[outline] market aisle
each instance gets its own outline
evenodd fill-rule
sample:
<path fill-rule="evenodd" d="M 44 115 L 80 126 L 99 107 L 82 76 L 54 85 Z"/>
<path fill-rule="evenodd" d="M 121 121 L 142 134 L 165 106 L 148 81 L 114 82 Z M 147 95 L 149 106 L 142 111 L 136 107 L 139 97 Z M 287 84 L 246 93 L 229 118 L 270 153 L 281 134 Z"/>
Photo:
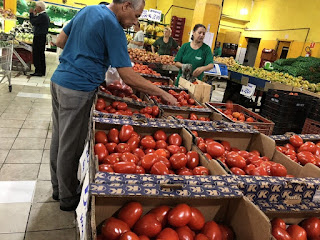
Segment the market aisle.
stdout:
<path fill-rule="evenodd" d="M 13 89 L 11 93 L 8 92 L 8 86 L 7 82 L 0 84 L 0 187 L 1 191 L 0 196 L 0 240 L 43 240 L 64 239 L 68 240 L 76 239 L 75 218 L 74 212 L 64 212 L 60 211 L 58 202 L 54 201 L 51 197 L 51 188 L 49 166 L 49 150 L 51 138 L 51 111 L 50 80 L 51 76 L 57 65 L 56 53 L 46 53 L 47 65 L 47 75 L 44 77 L 29 77 L 12 72 L 12 81 Z"/>

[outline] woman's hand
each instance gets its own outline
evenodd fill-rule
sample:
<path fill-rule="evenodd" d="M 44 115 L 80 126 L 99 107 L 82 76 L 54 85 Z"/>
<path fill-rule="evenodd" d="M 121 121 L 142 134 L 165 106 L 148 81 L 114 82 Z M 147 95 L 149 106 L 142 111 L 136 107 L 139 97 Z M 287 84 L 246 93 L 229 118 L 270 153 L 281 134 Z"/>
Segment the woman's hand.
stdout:
<path fill-rule="evenodd" d="M 193 72 L 193 76 L 196 77 L 198 77 L 201 73 L 202 75 L 203 70 L 204 71 L 202 67 L 200 67 L 196 68 Z"/>
<path fill-rule="evenodd" d="M 177 105 L 178 103 L 176 98 L 172 95 L 166 92 L 164 93 L 166 94 L 164 94 L 160 97 L 170 105 Z"/>

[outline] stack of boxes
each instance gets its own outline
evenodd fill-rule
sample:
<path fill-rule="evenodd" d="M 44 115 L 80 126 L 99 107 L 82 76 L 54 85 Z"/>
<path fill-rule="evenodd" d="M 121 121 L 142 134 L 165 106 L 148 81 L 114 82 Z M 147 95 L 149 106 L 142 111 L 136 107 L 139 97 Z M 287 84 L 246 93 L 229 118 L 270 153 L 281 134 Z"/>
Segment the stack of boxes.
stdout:
<path fill-rule="evenodd" d="M 182 40 L 184 29 L 185 22 L 185 18 L 181 18 L 174 16 L 173 16 L 171 20 L 172 37 L 178 44 L 180 47 L 182 44 Z"/>

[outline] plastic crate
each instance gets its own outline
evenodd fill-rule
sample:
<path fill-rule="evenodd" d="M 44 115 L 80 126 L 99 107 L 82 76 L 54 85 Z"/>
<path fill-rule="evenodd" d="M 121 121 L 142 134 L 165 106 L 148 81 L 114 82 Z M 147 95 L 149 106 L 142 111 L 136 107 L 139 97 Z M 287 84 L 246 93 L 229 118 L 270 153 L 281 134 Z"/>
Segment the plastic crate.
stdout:
<path fill-rule="evenodd" d="M 236 112 L 243 113 L 247 119 L 249 117 L 255 118 L 256 122 L 244 122 L 247 124 L 251 126 L 260 132 L 266 135 L 272 135 L 274 126 L 275 124 L 271 121 L 265 118 L 258 114 L 253 112 L 246 108 L 242 106 L 237 104 L 233 104 L 233 112 Z M 223 103 L 207 103 L 207 107 L 208 106 L 217 112 L 221 114 L 227 119 L 233 122 L 237 122 L 235 121 L 234 121 L 218 110 L 218 108 L 225 109 L 227 104 Z"/>
<path fill-rule="evenodd" d="M 171 21 L 176 22 L 183 22 L 184 23 L 186 19 L 185 18 L 181 18 L 176 16 L 172 16 L 172 17 Z"/>
<path fill-rule="evenodd" d="M 320 134 L 320 121 L 317 121 L 307 118 L 305 122 L 303 127 L 302 134 Z"/>
<path fill-rule="evenodd" d="M 320 99 L 313 99 L 310 103 L 309 111 L 307 115 L 307 118 L 317 121 L 320 121 Z"/>

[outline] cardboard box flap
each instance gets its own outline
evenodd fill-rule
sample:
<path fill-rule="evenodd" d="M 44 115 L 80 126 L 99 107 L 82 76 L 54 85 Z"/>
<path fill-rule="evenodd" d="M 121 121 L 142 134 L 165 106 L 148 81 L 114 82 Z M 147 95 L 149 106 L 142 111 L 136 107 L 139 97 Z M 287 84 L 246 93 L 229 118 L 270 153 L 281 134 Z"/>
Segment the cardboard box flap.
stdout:
<path fill-rule="evenodd" d="M 303 212 L 304 214 L 311 213 L 315 214 L 316 213 L 320 213 L 320 205 L 309 200 L 306 200 L 300 201 L 300 204 L 295 204 L 287 203 L 283 201 L 277 202 L 278 203 L 274 202 L 271 203 L 267 201 L 265 201 L 261 200 L 254 203 L 264 212 L 268 214 L 273 213 L 296 213 Z"/>
<path fill-rule="evenodd" d="M 175 197 L 208 198 L 241 198 L 242 194 L 236 186 L 220 186 L 210 185 L 194 186 L 186 184 L 158 184 L 154 183 L 132 184 L 128 185 L 124 183 L 110 183 L 106 184 L 90 184 L 90 192 L 92 195 L 119 196 L 136 196 L 153 197 L 157 196 L 166 197 Z"/>
<path fill-rule="evenodd" d="M 253 150 L 257 150 L 264 156 L 268 156 L 271 160 L 273 156 L 275 151 L 276 144 L 274 140 L 265 135 L 261 133 L 262 134 L 253 135 L 251 139 L 249 150 L 251 151 Z"/>
<path fill-rule="evenodd" d="M 320 140 L 320 134 L 298 134 L 298 136 L 299 136 L 305 141 L 315 141 Z M 277 142 L 285 141 L 289 141 L 290 135 L 272 135 L 274 136 L 269 136 Z"/>
<path fill-rule="evenodd" d="M 299 177 L 309 177 L 320 178 L 320 171 L 319 167 L 318 167 L 313 164 L 309 163 L 308 162 L 305 166 L 301 167 L 301 170 L 299 174 Z"/>

